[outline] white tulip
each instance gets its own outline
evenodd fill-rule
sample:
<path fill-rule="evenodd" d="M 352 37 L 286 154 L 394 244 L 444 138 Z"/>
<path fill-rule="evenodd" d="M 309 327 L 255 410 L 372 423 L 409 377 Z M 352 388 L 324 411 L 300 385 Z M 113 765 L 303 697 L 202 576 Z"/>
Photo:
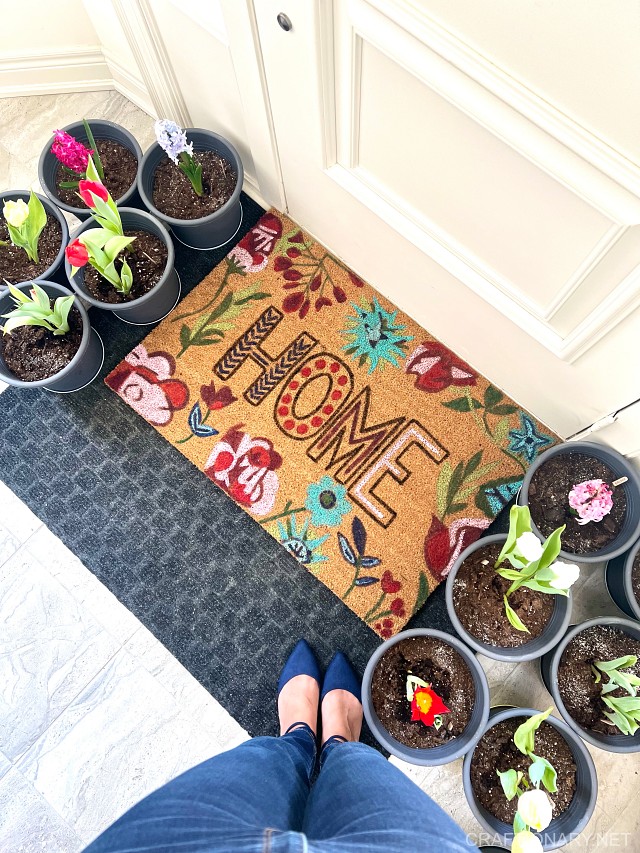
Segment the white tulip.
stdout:
<path fill-rule="evenodd" d="M 546 569 L 550 574 L 546 579 L 552 588 L 562 590 L 568 590 L 578 578 L 580 573 L 580 569 L 577 565 L 568 563 L 556 562 Z"/>
<path fill-rule="evenodd" d="M 542 553 L 542 544 L 535 534 L 531 532 L 524 532 L 516 539 L 516 550 L 526 561 L 530 563 L 539 559 Z"/>
<path fill-rule="evenodd" d="M 29 215 L 29 209 L 27 204 L 21 198 L 17 201 L 7 201 L 4 203 L 3 212 L 4 217 L 8 224 L 16 228 L 18 228 L 24 224 Z"/>
<path fill-rule="evenodd" d="M 515 835 L 512 844 L 511 853 L 543 853 L 543 847 L 538 837 L 529 831 L 526 830 Z"/>
<path fill-rule="evenodd" d="M 545 829 L 550 823 L 552 819 L 552 805 L 550 800 L 546 793 L 540 789 L 533 789 L 523 793 L 519 798 L 518 802 L 517 811 L 520 816 L 527 825 L 538 831 Z"/>

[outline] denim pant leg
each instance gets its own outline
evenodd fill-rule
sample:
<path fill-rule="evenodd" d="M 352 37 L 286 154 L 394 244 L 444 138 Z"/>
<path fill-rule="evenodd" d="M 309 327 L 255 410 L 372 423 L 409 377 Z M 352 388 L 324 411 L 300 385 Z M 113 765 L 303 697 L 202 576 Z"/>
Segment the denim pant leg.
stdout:
<path fill-rule="evenodd" d="M 441 853 L 469 853 L 478 849 L 468 842 L 464 833 L 453 820 L 416 785 L 375 750 L 361 743 L 334 744 L 325 751 L 322 769 L 308 799 L 303 826 L 309 841 L 309 853 L 398 853 L 430 851 Z"/>
<path fill-rule="evenodd" d="M 148 796 L 123 815 L 87 848 L 85 853 L 121 853 L 155 851 L 166 853 L 219 853 L 255 853 L 304 850 L 304 839 L 300 834 L 316 753 L 315 741 L 308 732 L 297 730 L 279 738 L 261 737 L 250 740 L 187 771 Z"/>

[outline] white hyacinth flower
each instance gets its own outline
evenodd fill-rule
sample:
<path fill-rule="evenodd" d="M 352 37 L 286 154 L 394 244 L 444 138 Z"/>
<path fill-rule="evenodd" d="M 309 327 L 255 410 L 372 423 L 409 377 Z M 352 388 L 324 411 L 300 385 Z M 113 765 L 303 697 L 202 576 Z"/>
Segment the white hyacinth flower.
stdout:
<path fill-rule="evenodd" d="M 531 532 L 524 532 L 516 539 L 516 550 L 526 561 L 530 563 L 539 559 L 542 554 L 542 544 L 536 535 Z"/>
<path fill-rule="evenodd" d="M 579 567 L 575 564 L 555 562 L 545 570 L 545 579 L 552 588 L 560 590 L 568 590 L 578 578 L 580 573 Z"/>
<path fill-rule="evenodd" d="M 512 844 L 511 853 L 543 853 L 543 847 L 539 838 L 528 830 L 526 830 L 515 835 Z"/>
<path fill-rule="evenodd" d="M 538 831 L 545 829 L 550 823 L 552 819 L 552 804 L 547 794 L 542 789 L 533 789 L 523 793 L 519 798 L 518 802 L 517 811 L 524 822 L 529 826 Z"/>

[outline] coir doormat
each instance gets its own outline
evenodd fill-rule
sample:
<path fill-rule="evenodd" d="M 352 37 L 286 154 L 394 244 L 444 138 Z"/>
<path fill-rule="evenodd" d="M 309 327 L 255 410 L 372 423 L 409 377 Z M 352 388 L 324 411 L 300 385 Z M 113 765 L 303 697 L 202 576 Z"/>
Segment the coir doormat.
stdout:
<path fill-rule="evenodd" d="M 277 541 L 383 638 L 399 631 L 445 577 L 460 551 L 476 539 L 517 491 L 527 467 L 556 437 L 482 376 L 355 275 L 283 214 L 269 210 L 217 267 L 106 378 L 107 385 L 240 506 Z"/>

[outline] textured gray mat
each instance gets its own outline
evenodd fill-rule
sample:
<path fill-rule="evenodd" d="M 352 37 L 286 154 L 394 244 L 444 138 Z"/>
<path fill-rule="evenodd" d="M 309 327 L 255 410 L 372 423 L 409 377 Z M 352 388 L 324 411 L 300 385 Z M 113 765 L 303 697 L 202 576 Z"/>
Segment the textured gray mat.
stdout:
<path fill-rule="evenodd" d="M 274 697 L 279 670 L 296 640 L 304 635 L 326 665 L 335 648 L 345 649 L 361 672 L 380 640 L 359 618 L 290 556 L 284 549 L 105 386 L 100 380 L 72 396 L 10 388 L 0 396 L 0 462 L 2 479 L 84 563 L 112 591 L 252 735 L 276 733 L 275 703 L 264 703 L 265 697 Z M 107 353 L 101 379 L 148 333 L 149 327 L 129 327 L 105 312 L 91 311 L 91 320 L 105 341 Z M 176 244 L 176 262 L 186 294 L 221 260 L 225 252 L 197 252 Z M 429 626 L 453 631 L 445 610 L 442 584 L 407 627 Z M 244 217 L 242 237 L 264 211 L 243 195 Z"/>

